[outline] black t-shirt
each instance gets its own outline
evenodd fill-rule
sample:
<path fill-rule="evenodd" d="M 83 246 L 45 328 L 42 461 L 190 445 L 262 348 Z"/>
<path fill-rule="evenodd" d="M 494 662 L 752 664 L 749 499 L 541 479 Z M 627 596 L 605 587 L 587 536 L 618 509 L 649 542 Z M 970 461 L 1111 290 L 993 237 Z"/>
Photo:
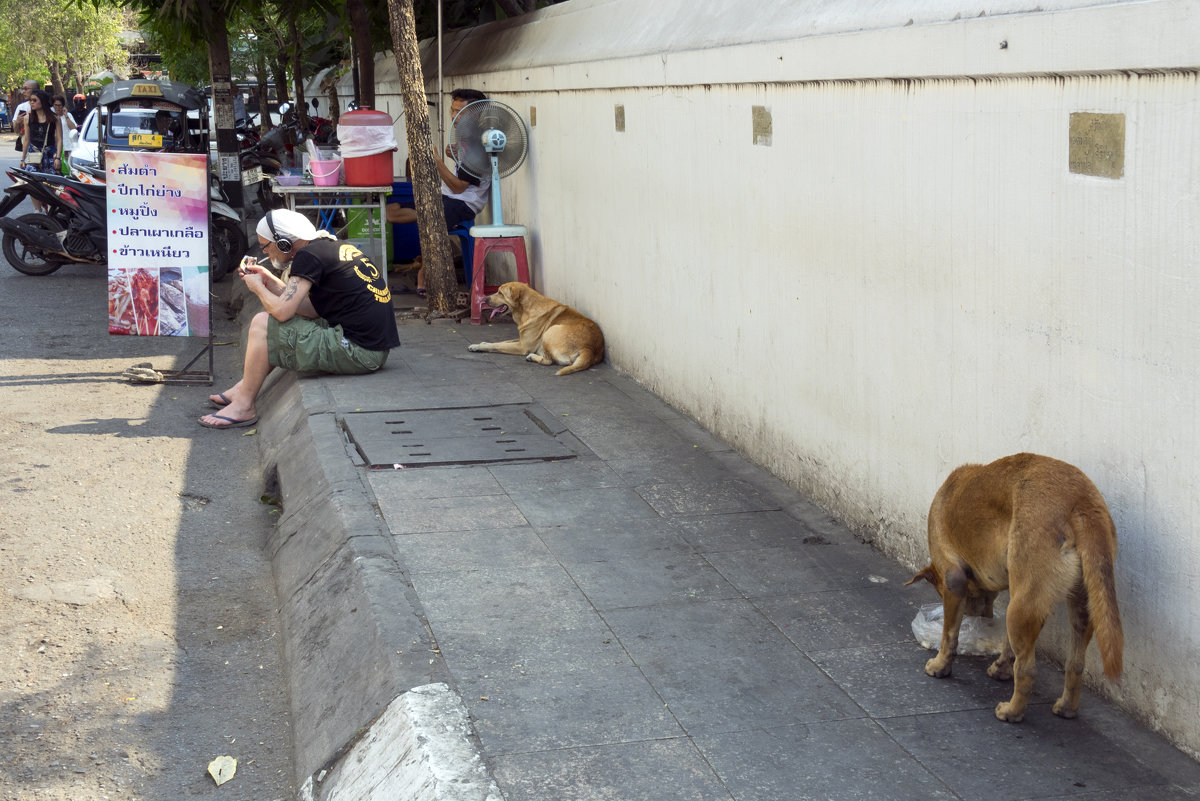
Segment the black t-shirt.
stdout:
<path fill-rule="evenodd" d="M 400 345 L 390 293 L 382 274 L 357 247 L 349 243 L 323 238 L 313 240 L 299 251 L 292 262 L 291 275 L 308 279 L 312 285 L 308 296 L 318 314 L 332 325 L 341 325 L 346 338 L 358 346 L 375 351 L 386 350 Z"/>
<path fill-rule="evenodd" d="M 55 136 L 51 127 L 54 123 L 53 118 L 45 122 L 39 121 L 37 115 L 31 112 L 26 118 L 26 132 L 25 143 L 27 151 L 31 147 L 37 150 L 43 150 L 44 146 L 48 146 L 52 148 L 55 144 Z"/>

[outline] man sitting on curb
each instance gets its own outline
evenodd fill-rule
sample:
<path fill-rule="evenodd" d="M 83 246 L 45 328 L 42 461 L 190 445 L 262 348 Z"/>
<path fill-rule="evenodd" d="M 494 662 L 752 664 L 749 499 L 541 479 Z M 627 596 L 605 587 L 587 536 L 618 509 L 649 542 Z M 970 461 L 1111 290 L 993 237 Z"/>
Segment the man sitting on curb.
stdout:
<path fill-rule="evenodd" d="M 221 412 L 200 417 L 199 424 L 211 428 L 232 428 L 252 425 L 258 418 L 255 402 L 262 384 L 273 367 L 311 373 L 366 374 L 382 368 L 391 349 L 400 345 L 389 289 L 380 271 L 354 246 L 316 229 L 304 215 L 287 209 L 268 212 L 256 227 L 259 244 L 276 268 L 284 272 L 282 280 L 254 259 L 245 259 L 239 272 L 248 288 L 259 298 L 265 310 L 255 315 L 250 325 L 242 378 L 232 387 L 208 398 Z"/>

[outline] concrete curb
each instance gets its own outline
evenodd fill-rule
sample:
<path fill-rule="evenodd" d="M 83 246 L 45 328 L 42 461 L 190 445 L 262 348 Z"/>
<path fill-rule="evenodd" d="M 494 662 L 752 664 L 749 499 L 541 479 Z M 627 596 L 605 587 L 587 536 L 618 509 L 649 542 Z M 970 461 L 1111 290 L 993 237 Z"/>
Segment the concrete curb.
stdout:
<path fill-rule="evenodd" d="M 433 684 L 416 688 L 396 698 L 366 734 L 353 747 L 342 761 L 329 772 L 323 771 L 308 780 L 300 791 L 301 801 L 347 801 L 366 798 L 401 799 L 408 801 L 498 801 L 502 798 L 471 741 L 467 712 L 458 696 L 446 684 Z"/>
<path fill-rule="evenodd" d="M 266 473 L 275 477 L 283 512 L 267 544 L 275 579 L 292 716 L 295 780 L 309 799 L 453 799 L 457 801 L 495 801 L 502 797 L 489 778 L 471 738 L 465 707 L 446 681 L 448 674 L 384 521 L 320 381 L 275 372 L 260 395 L 259 443 Z M 245 325 L 255 309 L 240 315 Z"/>
<path fill-rule="evenodd" d="M 411 688 L 445 679 L 445 670 L 424 619 L 371 494 L 356 472 L 334 414 L 307 414 L 298 377 L 284 373 L 263 393 L 259 431 L 267 469 L 276 473 L 283 512 L 268 544 L 280 607 L 291 700 L 297 783 L 334 763 L 396 698 Z"/>

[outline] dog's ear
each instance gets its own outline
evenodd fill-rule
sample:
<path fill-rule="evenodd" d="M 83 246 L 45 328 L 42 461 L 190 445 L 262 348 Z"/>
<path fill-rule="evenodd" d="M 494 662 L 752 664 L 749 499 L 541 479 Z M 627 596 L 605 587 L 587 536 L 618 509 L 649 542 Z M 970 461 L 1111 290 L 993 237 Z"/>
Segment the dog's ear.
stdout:
<path fill-rule="evenodd" d="M 933 585 L 935 589 L 938 589 L 938 579 L 936 571 L 931 563 L 912 577 L 909 581 L 905 582 L 905 586 L 911 585 L 922 579 L 926 580 Z"/>

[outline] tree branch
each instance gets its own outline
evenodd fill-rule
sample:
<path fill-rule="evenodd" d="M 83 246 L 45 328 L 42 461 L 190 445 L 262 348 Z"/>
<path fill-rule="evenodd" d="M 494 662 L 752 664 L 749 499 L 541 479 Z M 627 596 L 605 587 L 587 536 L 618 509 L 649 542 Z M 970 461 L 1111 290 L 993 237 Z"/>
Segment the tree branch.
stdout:
<path fill-rule="evenodd" d="M 508 17 L 515 17 L 523 15 L 525 11 L 521 6 L 517 0 L 496 0 L 497 5 L 501 8 Z"/>

